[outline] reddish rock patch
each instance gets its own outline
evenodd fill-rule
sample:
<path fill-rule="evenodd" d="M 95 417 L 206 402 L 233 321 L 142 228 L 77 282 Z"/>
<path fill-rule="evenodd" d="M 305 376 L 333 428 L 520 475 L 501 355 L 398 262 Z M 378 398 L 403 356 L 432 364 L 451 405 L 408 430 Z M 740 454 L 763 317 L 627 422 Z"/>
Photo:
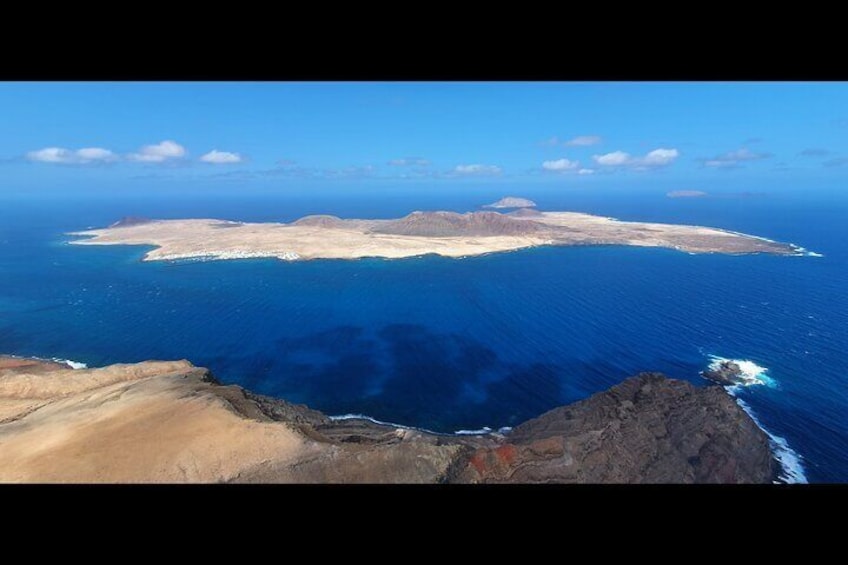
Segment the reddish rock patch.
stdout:
<path fill-rule="evenodd" d="M 511 444 L 506 444 L 495 449 L 495 453 L 498 458 L 507 465 L 511 465 L 515 460 L 518 454 L 517 450 L 515 446 Z"/>

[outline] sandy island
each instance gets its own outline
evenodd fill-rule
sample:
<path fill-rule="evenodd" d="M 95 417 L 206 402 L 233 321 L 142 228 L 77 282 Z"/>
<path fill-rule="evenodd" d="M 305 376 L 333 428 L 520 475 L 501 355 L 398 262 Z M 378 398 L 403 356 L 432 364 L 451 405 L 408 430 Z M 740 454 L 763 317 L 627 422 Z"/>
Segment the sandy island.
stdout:
<path fill-rule="evenodd" d="M 153 220 L 130 218 L 117 222 L 108 228 L 69 233 L 88 238 L 71 241 L 74 245 L 152 245 L 157 247 L 145 255 L 144 260 L 275 258 L 283 260 L 382 258 L 392 259 L 435 254 L 447 257 L 464 257 L 548 245 L 622 245 L 670 248 L 691 253 L 718 253 L 737 254 L 766 253 L 786 255 L 804 254 L 801 248 L 755 236 L 708 227 L 627 221 L 575 212 L 542 212 L 526 208 L 506 214 L 491 211 L 460 214 L 453 212 L 414 212 L 403 218 L 392 220 L 343 219 L 328 215 L 308 216 L 291 223 L 246 223 L 207 219 Z"/>

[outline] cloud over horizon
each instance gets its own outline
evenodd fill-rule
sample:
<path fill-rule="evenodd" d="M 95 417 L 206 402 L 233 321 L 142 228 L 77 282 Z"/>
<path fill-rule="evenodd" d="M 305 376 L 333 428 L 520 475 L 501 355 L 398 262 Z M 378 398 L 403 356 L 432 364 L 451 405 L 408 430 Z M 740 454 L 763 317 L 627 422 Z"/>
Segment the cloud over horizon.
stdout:
<path fill-rule="evenodd" d="M 580 165 L 579 161 L 574 160 L 570 160 L 566 158 L 560 158 L 562 159 L 545 161 L 542 164 L 542 168 L 548 171 L 561 172 L 576 170 Z"/>
<path fill-rule="evenodd" d="M 598 144 L 602 142 L 601 136 L 595 135 L 584 135 L 582 136 L 577 136 L 563 143 L 568 146 L 589 146 Z"/>
<path fill-rule="evenodd" d="M 200 157 L 200 161 L 212 164 L 230 164 L 239 163 L 243 161 L 242 157 L 237 153 L 223 151 L 219 151 L 214 149 Z"/>
<path fill-rule="evenodd" d="M 589 146 L 598 144 L 602 142 L 602 137 L 598 135 L 580 135 L 567 140 L 560 140 L 558 136 L 553 136 L 542 142 L 541 145 L 548 146 L 556 146 L 560 145 L 568 147 L 585 146 Z"/>
<path fill-rule="evenodd" d="M 76 150 L 70 150 L 65 148 L 55 147 L 49 147 L 38 150 L 31 151 L 26 154 L 26 158 L 31 161 L 58 164 L 99 164 L 111 162 L 118 160 L 118 156 L 113 152 L 107 149 L 95 147 L 83 148 Z"/>
<path fill-rule="evenodd" d="M 185 148 L 181 145 L 171 140 L 166 140 L 156 144 L 143 146 L 137 153 L 132 153 L 128 155 L 128 159 L 139 162 L 154 163 L 161 163 L 166 161 L 184 157 L 187 153 Z"/>
<path fill-rule="evenodd" d="M 837 157 L 839 158 L 834 158 L 824 162 L 822 166 L 829 167 L 834 167 L 848 165 L 848 157 Z"/>
<path fill-rule="evenodd" d="M 501 174 L 501 168 L 495 165 L 477 164 L 470 164 L 466 165 L 457 165 L 452 172 L 457 175 L 461 175 L 492 176 Z"/>
<path fill-rule="evenodd" d="M 716 156 L 710 159 L 701 159 L 703 166 L 713 168 L 735 168 L 740 167 L 742 163 L 770 158 L 774 155 L 770 153 L 755 153 L 746 148 L 742 148 L 737 150 L 727 152 Z"/>
<path fill-rule="evenodd" d="M 406 166 L 428 166 L 432 163 L 428 160 L 422 158 L 408 157 L 407 158 L 393 159 L 388 161 L 388 165 L 401 167 Z"/>
<path fill-rule="evenodd" d="M 822 148 L 806 148 L 798 153 L 800 156 L 809 157 L 822 157 L 830 155 L 832 152 L 826 149 Z"/>
<path fill-rule="evenodd" d="M 651 151 L 641 157 L 635 157 L 626 152 L 620 150 L 600 155 L 593 155 L 593 159 L 599 166 L 614 168 L 626 168 L 634 170 L 645 170 L 667 166 L 674 162 L 680 154 L 678 150 L 673 148 L 659 148 Z"/>

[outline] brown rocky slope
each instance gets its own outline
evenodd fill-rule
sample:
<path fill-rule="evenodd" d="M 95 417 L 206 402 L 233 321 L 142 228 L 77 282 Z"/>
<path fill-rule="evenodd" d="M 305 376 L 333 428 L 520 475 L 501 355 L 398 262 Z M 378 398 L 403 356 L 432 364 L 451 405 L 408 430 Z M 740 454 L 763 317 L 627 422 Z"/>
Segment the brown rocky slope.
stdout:
<path fill-rule="evenodd" d="M 219 385 L 207 370 L 183 361 L 141 363 L 75 370 L 56 363 L 0 357 L 0 482 L 321 482 L 416 483 L 420 482 L 619 483 L 770 482 L 775 471 L 767 437 L 719 386 L 698 387 L 653 373 L 643 373 L 592 397 L 548 412 L 521 425 L 505 436 L 446 436 L 358 420 L 335 420 L 306 407 L 251 393 L 240 387 Z"/>

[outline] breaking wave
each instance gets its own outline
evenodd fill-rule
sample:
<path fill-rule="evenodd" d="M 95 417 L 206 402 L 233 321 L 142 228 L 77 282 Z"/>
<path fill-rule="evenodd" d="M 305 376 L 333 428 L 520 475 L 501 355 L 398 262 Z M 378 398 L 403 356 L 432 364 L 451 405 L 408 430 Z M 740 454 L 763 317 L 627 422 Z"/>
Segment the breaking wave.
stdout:
<path fill-rule="evenodd" d="M 806 476 L 803 464 L 803 458 L 789 446 L 785 438 L 774 434 L 764 427 L 748 404 L 739 398 L 735 398 L 737 403 L 752 419 L 763 432 L 768 436 L 771 449 L 780 466 L 780 470 L 778 476 L 779 481 L 789 484 L 807 484 L 808 480 Z"/>
<path fill-rule="evenodd" d="M 733 362 L 739 366 L 741 373 L 738 378 L 743 381 L 733 386 L 741 386 L 764 385 L 772 388 L 776 387 L 777 382 L 768 375 L 768 368 L 761 366 L 750 360 L 725 358 L 714 355 L 709 355 L 710 363 L 708 367 L 711 371 L 720 369 L 721 364 L 725 362 Z M 735 387 L 727 387 L 731 389 Z"/>
<path fill-rule="evenodd" d="M 778 474 L 779 482 L 791 484 L 806 484 L 808 480 L 805 473 L 802 456 L 790 447 L 786 439 L 771 432 L 763 426 L 750 406 L 737 396 L 743 387 L 755 385 L 764 385 L 772 388 L 776 387 L 777 382 L 768 375 L 768 368 L 761 366 L 750 360 L 725 358 L 709 354 L 710 361 L 709 370 L 717 370 L 723 362 L 729 361 L 735 363 L 740 367 L 741 373 L 739 377 L 743 382 L 729 386 L 725 386 L 725 390 L 734 397 L 737 403 L 752 419 L 755 423 L 768 437 L 771 450 L 780 467 Z"/>
<path fill-rule="evenodd" d="M 86 363 L 79 362 L 71 360 L 59 358 L 51 358 L 51 360 L 58 363 L 62 363 L 67 365 L 73 369 L 84 369 L 88 368 Z"/>
<path fill-rule="evenodd" d="M 402 429 L 418 431 L 433 435 L 450 436 L 476 435 L 505 434 L 511 431 L 512 427 L 502 427 L 495 431 L 491 428 L 487 426 L 474 430 L 467 430 L 463 429 L 450 433 L 443 433 L 421 428 L 383 421 L 361 414 L 351 413 L 346 414 L 329 416 L 329 419 L 334 421 L 347 420 L 365 420 L 378 425 L 388 426 Z"/>

